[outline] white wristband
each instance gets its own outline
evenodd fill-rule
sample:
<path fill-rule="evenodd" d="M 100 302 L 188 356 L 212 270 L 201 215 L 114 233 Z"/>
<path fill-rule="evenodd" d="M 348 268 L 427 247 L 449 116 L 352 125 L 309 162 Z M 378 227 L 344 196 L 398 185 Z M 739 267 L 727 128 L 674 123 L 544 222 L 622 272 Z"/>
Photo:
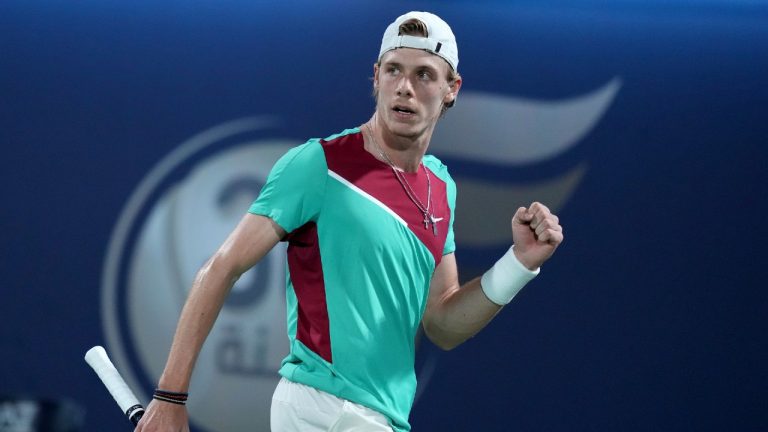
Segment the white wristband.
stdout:
<path fill-rule="evenodd" d="M 483 291 L 490 301 L 501 306 L 508 304 L 522 288 L 540 272 L 540 267 L 532 271 L 525 267 L 516 257 L 513 250 L 513 245 L 489 270 L 485 272 L 481 279 L 481 286 Z"/>

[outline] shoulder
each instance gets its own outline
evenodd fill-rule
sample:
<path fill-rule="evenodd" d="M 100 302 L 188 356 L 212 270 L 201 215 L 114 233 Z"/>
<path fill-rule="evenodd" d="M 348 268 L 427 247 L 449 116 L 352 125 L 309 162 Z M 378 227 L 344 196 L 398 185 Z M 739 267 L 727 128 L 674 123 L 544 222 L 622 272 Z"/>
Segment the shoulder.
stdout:
<path fill-rule="evenodd" d="M 272 170 L 272 174 L 279 174 L 283 172 L 290 172 L 296 174 L 304 173 L 303 175 L 313 172 L 319 172 L 325 170 L 325 158 L 320 138 L 313 138 L 300 145 L 291 148 L 277 161 Z"/>
<path fill-rule="evenodd" d="M 326 138 L 319 140 L 327 156 L 342 154 L 347 154 L 354 151 L 353 149 L 359 146 L 362 142 L 362 136 L 359 128 L 353 128 L 351 129 L 346 129 L 339 133 L 334 134 Z"/>
<path fill-rule="evenodd" d="M 359 128 L 351 128 L 330 136 L 320 141 L 329 170 L 330 169 L 337 172 L 356 165 L 365 158 L 365 153 L 362 135 Z"/>
<path fill-rule="evenodd" d="M 332 135 L 321 140 L 324 144 L 339 143 L 347 141 L 350 138 L 360 133 L 360 129 L 356 127 L 352 128 L 346 129 L 338 133 Z"/>
<path fill-rule="evenodd" d="M 351 128 L 324 138 L 311 138 L 304 143 L 290 149 L 281 159 L 280 163 L 285 164 L 310 164 L 325 160 L 325 147 L 330 146 L 344 146 L 350 138 L 354 136 L 360 132 L 358 128 Z"/>
<path fill-rule="evenodd" d="M 422 161 L 425 166 L 440 179 L 449 184 L 453 184 L 454 182 L 448 170 L 448 167 L 441 160 L 436 157 L 428 154 L 423 157 Z"/>
<path fill-rule="evenodd" d="M 330 161 L 338 159 L 340 155 L 353 154 L 349 149 L 360 142 L 360 132 L 359 128 L 351 128 L 324 138 L 311 138 L 304 143 L 288 150 L 279 160 L 274 167 L 277 172 L 287 169 L 296 170 L 306 170 L 310 172 L 320 170 L 324 171 L 328 169 Z"/>

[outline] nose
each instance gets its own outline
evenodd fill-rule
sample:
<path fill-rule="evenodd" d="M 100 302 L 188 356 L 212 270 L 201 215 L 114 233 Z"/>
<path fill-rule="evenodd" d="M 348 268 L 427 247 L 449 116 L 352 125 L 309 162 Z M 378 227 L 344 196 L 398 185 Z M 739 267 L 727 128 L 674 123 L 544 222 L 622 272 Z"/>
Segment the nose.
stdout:
<path fill-rule="evenodd" d="M 397 96 L 405 96 L 409 97 L 413 95 L 412 82 L 406 77 L 402 75 L 397 84 L 396 91 Z"/>

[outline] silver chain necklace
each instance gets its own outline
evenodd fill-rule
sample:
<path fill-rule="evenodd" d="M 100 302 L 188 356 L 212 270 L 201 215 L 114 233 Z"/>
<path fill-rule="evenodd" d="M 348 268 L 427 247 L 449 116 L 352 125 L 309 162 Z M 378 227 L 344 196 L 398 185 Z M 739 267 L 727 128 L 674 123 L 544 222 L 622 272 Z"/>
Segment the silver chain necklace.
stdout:
<path fill-rule="evenodd" d="M 420 161 L 420 165 L 425 173 L 427 181 L 427 206 L 423 204 L 403 174 L 383 150 L 375 139 L 370 124 L 365 124 L 370 139 L 376 148 L 378 152 L 392 170 L 396 178 L 409 198 L 415 205 L 423 215 L 424 228 L 428 229 L 430 223 L 432 226 L 433 235 L 437 236 L 437 228 L 436 224 L 438 220 L 434 216 L 431 210 L 432 206 L 431 191 L 431 182 L 429 173 L 425 166 Z"/>

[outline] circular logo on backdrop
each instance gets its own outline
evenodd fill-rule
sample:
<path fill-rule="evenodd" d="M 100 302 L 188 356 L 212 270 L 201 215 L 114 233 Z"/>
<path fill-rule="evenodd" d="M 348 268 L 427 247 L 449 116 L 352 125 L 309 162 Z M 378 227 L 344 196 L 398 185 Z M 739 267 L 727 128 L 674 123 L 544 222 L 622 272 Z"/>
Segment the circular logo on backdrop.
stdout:
<path fill-rule="evenodd" d="M 276 121 L 266 118 L 246 118 L 223 124 L 198 134 L 172 151 L 144 178 L 127 203 L 112 234 L 103 273 L 102 312 L 109 352 L 128 382 L 143 400 L 149 400 L 140 390 L 153 388 L 163 370 L 179 314 L 198 270 L 228 236 L 258 194 L 276 160 L 299 142 L 269 138 Z M 466 201 L 457 206 L 457 221 L 470 221 L 457 231 L 457 242 L 476 251 L 488 251 L 509 237 L 508 221 L 517 206 L 540 199 L 555 210 L 561 207 L 579 183 L 587 167 L 582 163 L 564 173 L 558 165 L 555 173 L 543 170 L 545 178 L 518 184 L 506 174 L 522 164 L 536 166 L 567 151 L 591 130 L 611 103 L 622 82 L 617 78 L 587 95 L 553 104 L 468 93 L 460 107 L 438 128 L 431 151 L 460 161 L 457 181 Z M 285 303 L 285 247 L 281 243 L 235 284 L 199 356 L 191 384 L 193 396 L 188 403 L 192 423 L 209 431 L 268 430 L 271 395 L 278 381 L 277 369 L 288 350 Z M 430 354 L 417 365 L 418 399 L 435 369 L 436 357 Z M 509 117 L 525 119 L 517 129 L 509 128 Z"/>
<path fill-rule="evenodd" d="M 102 278 L 102 315 L 109 353 L 120 372 L 140 399 L 146 401 L 164 368 L 180 313 L 197 272 L 236 226 L 260 191 L 272 167 L 283 154 L 301 142 L 270 137 L 277 122 L 268 118 L 255 117 L 232 121 L 207 130 L 184 142 L 150 171 L 131 195 L 116 224 L 109 245 Z M 193 395 L 188 402 L 190 421 L 194 427 L 215 432 L 268 431 L 271 397 L 279 379 L 278 370 L 289 349 L 286 326 L 285 283 L 285 245 L 280 243 L 254 267 L 243 275 L 233 287 L 198 358 L 190 387 Z M 417 368 L 419 384 L 418 398 L 432 376 L 437 360 L 435 353 L 428 352 Z"/>
<path fill-rule="evenodd" d="M 149 400 L 143 389 L 153 388 L 164 367 L 180 312 L 198 270 L 233 230 L 261 189 L 272 166 L 290 148 L 299 142 L 270 138 L 265 135 L 275 123 L 267 118 L 247 118 L 223 124 L 201 133 L 182 144 L 160 162 L 143 180 L 126 205 L 111 238 L 103 275 L 102 313 L 110 354 L 129 384 L 142 400 Z M 281 243 L 236 282 L 198 358 L 191 385 L 192 396 L 188 403 L 191 422 L 198 427 L 212 431 L 268 430 L 271 395 L 278 381 L 277 371 L 288 350 L 285 303 L 285 248 Z"/>

